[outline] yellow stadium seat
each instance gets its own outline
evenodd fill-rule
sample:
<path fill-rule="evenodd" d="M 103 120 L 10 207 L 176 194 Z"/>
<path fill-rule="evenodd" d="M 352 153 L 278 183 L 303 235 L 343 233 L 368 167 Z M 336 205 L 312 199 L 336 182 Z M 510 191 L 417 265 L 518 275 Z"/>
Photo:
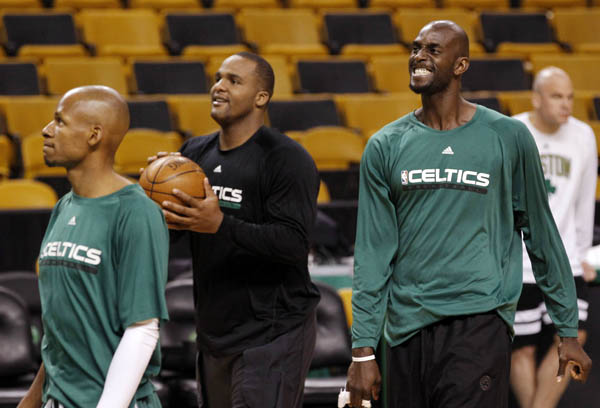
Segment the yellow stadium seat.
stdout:
<path fill-rule="evenodd" d="M 139 174 L 139 169 L 147 166 L 147 158 L 161 151 L 170 152 L 178 151 L 181 145 L 181 138 L 176 132 L 163 132 L 147 129 L 132 129 L 126 134 L 115 155 L 115 170 L 123 174 Z"/>
<path fill-rule="evenodd" d="M 531 55 L 531 61 L 534 75 L 546 66 L 556 66 L 566 71 L 570 76 L 575 90 L 590 91 L 600 92 L 600 77 L 597 73 L 600 66 L 600 55 L 590 54 L 570 54 L 566 55 Z"/>
<path fill-rule="evenodd" d="M 362 138 L 356 133 L 350 129 L 337 127 L 317 127 L 306 131 L 302 137 L 301 143 L 304 147 L 312 156 L 319 170 L 343 170 L 347 169 L 353 164 L 359 163 L 364 149 L 364 143 Z"/>
<path fill-rule="evenodd" d="M 324 203 L 328 203 L 331 201 L 331 197 L 329 191 L 329 190 L 325 182 L 321 180 L 320 183 L 319 194 L 318 192 L 317 203 L 319 204 Z"/>
<path fill-rule="evenodd" d="M 165 9 L 198 9 L 200 6 L 198 0 L 129 0 L 128 7 L 135 8 L 142 8 Z"/>
<path fill-rule="evenodd" d="M 56 203 L 58 198 L 53 189 L 45 183 L 33 180 L 27 180 L 22 179 L 18 180 L 7 180 L 0 183 L 0 209 L 27 209 L 52 208 Z"/>
<path fill-rule="evenodd" d="M 352 305 L 351 301 L 352 297 L 352 288 L 338 288 L 338 293 L 341 297 L 345 312 L 348 325 L 349 329 L 351 327 L 353 322 L 352 313 Z"/>
<path fill-rule="evenodd" d="M 305 9 L 243 9 L 239 15 L 239 21 L 244 31 L 246 41 L 256 44 L 262 54 L 305 55 L 328 55 L 328 49 L 321 43 L 319 21 L 315 13 Z"/>
<path fill-rule="evenodd" d="M 411 44 L 421 30 L 427 23 L 437 20 L 449 20 L 453 21 L 464 29 L 468 36 L 470 41 L 470 54 L 477 55 L 485 53 L 485 50 L 479 41 L 480 39 L 478 35 L 479 25 L 478 14 L 475 12 L 458 8 L 425 8 L 423 9 L 400 9 L 394 16 L 394 21 L 401 35 L 402 40 L 406 43 Z"/>
<path fill-rule="evenodd" d="M 194 136 L 200 136 L 209 134 L 219 130 L 219 125 L 210 117 L 211 107 L 211 99 L 209 95 L 169 95 L 166 99 L 170 109 L 173 113 L 175 117 L 178 129 L 185 132 L 189 133 Z"/>
<path fill-rule="evenodd" d="M 10 172 L 10 168 L 13 156 L 13 146 L 11 142 L 6 135 L 0 135 L 0 180 L 8 178 Z"/>
<path fill-rule="evenodd" d="M 401 9 L 406 8 L 431 8 L 436 7 L 436 0 L 370 0 L 369 5 L 371 7 L 385 7 Z"/>
<path fill-rule="evenodd" d="M 0 8 L 7 9 L 13 8 L 34 9 L 42 7 L 41 1 L 37 0 L 0 0 Z"/>
<path fill-rule="evenodd" d="M 368 95 L 336 95 L 334 98 L 341 111 L 345 117 L 347 127 L 358 129 L 365 137 L 370 137 L 373 131 L 379 129 L 389 123 L 413 111 L 421 105 L 420 97 L 412 93 L 402 93 L 404 94 Z"/>
<path fill-rule="evenodd" d="M 356 7 L 356 0 L 289 0 L 288 5 L 289 7 L 298 8 L 330 9 L 339 8 L 351 8 Z"/>
<path fill-rule="evenodd" d="M 410 78 L 408 63 L 409 55 L 400 55 L 398 56 L 382 56 L 372 57 L 368 66 L 370 74 L 373 79 L 375 89 L 379 91 L 394 92 L 410 92 L 409 86 Z"/>
<path fill-rule="evenodd" d="M 49 94 L 57 95 L 61 95 L 72 88 L 85 85 L 104 85 L 113 88 L 122 94 L 128 94 L 127 83 L 124 71 L 124 67 L 120 59 L 116 57 L 96 57 L 94 58 L 49 58 L 45 60 L 44 65 L 45 74 L 47 79 L 47 90 Z"/>
<path fill-rule="evenodd" d="M 115 9 L 93 10 L 84 9 L 78 14 L 77 19 L 82 26 L 83 36 L 85 41 L 95 46 L 98 55 L 134 56 L 141 55 L 166 55 L 167 53 L 161 41 L 159 18 L 155 12 L 145 9 L 137 9 L 123 10 Z"/>
<path fill-rule="evenodd" d="M 214 0 L 213 7 L 215 9 L 233 9 L 237 10 L 247 8 L 277 8 L 281 6 L 278 0 Z"/>
<path fill-rule="evenodd" d="M 460 8 L 475 9 L 479 10 L 488 9 L 508 9 L 510 6 L 510 0 L 442 0 L 443 7 Z"/>
<path fill-rule="evenodd" d="M 24 177 L 31 179 L 42 176 L 46 176 L 53 177 L 66 175 L 66 170 L 62 167 L 48 167 L 45 163 L 43 153 L 43 148 L 44 140 L 42 136 L 31 135 L 22 139 L 21 148 L 24 171 Z"/>
<path fill-rule="evenodd" d="M 574 8 L 570 9 L 556 9 L 553 13 L 553 21 L 557 36 L 560 40 L 569 44 L 573 47 L 576 52 L 600 52 L 600 30 L 596 28 L 600 27 L 600 8 Z"/>
<path fill-rule="evenodd" d="M 553 9 L 559 7 L 583 7 L 587 5 L 587 0 L 521 0 L 521 7 L 526 8 L 535 9 L 544 8 L 549 9 Z"/>
<path fill-rule="evenodd" d="M 511 115 L 515 115 L 519 113 L 530 111 L 533 109 L 531 99 L 532 91 L 516 91 L 512 92 L 498 92 L 498 98 L 505 111 L 509 111 Z M 589 113 L 591 106 L 591 99 L 589 95 L 581 94 L 576 94 L 574 98 L 573 115 L 576 118 L 583 121 L 588 121 Z"/>
<path fill-rule="evenodd" d="M 123 6 L 120 0 L 54 0 L 54 8 L 67 8 L 82 9 L 89 8 L 87 9 L 104 8 L 119 8 Z"/>
<path fill-rule="evenodd" d="M 286 130 L 285 135 L 289 137 L 295 141 L 301 144 L 301 141 L 304 134 L 304 131 L 287 131 Z"/>
<path fill-rule="evenodd" d="M 56 110 L 58 98 L 41 96 L 25 96 L 21 97 L 13 97 L 0 100 L 0 107 L 5 117 L 7 130 L 11 134 L 19 135 L 22 139 L 31 135 L 40 136 L 43 128 L 54 118 L 54 113 Z"/>

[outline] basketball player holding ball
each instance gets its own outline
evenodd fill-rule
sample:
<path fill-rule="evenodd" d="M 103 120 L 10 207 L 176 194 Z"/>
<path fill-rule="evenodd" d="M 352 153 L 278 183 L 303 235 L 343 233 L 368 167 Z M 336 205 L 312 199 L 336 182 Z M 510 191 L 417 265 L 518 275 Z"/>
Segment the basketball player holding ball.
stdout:
<path fill-rule="evenodd" d="M 157 408 L 161 406 L 149 378 L 160 370 L 159 335 L 159 321 L 168 318 L 164 293 L 167 277 L 168 245 L 168 230 L 159 208 L 147 198 L 141 188 L 113 171 L 114 155 L 129 126 L 129 110 L 123 98 L 113 89 L 100 86 L 87 86 L 68 91 L 59 102 L 54 118 L 43 130 L 45 160 L 47 165 L 65 167 L 72 190 L 57 203 L 52 213 L 39 256 L 39 281 L 44 332 L 42 343 L 42 366 L 19 408 L 78 408 L 85 407 L 108 408 Z"/>
<path fill-rule="evenodd" d="M 313 159 L 301 146 L 283 134 L 264 126 L 264 115 L 273 91 L 274 79 L 272 68 L 263 58 L 249 53 L 238 53 L 226 59 L 217 72 L 215 85 L 211 88 L 212 106 L 211 116 L 221 127 L 220 132 L 188 140 L 181 148 L 181 154 L 195 161 L 206 173 L 205 185 L 206 199 L 194 199 L 177 189 L 174 193 L 186 206 L 163 202 L 165 216 L 170 228 L 190 233 L 193 260 L 197 329 L 199 388 L 206 407 L 294 408 L 302 405 L 304 381 L 310 365 L 315 342 L 315 308 L 319 299 L 318 291 L 310 279 L 307 266 L 310 233 L 315 220 L 319 178 Z"/>

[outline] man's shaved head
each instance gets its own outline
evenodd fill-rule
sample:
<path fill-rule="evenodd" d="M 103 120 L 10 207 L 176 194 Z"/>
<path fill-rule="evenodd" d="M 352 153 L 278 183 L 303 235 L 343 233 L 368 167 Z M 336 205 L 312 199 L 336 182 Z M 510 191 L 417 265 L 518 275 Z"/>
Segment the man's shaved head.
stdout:
<path fill-rule="evenodd" d="M 569 82 L 571 81 L 569 75 L 563 70 L 557 67 L 550 66 L 543 69 L 535 76 L 532 88 L 534 92 L 540 93 L 543 89 L 546 84 L 555 80 L 558 78 L 561 79 L 566 80 Z"/>
<path fill-rule="evenodd" d="M 462 27 L 450 20 L 438 20 L 429 23 L 423 27 L 421 31 L 428 29 L 428 30 L 445 31 L 445 33 L 448 37 L 448 45 L 452 44 L 456 49 L 456 57 L 469 57 L 469 41 L 468 36 Z"/>
<path fill-rule="evenodd" d="M 130 121 L 128 105 L 124 99 L 118 92 L 111 88 L 104 86 L 93 85 L 95 86 L 85 86 L 72 89 L 65 94 L 59 103 L 63 108 L 67 108 L 77 115 L 78 119 L 84 121 L 92 127 L 99 126 L 103 129 L 106 139 L 103 144 L 112 152 L 115 152 L 122 139 L 129 128 Z"/>

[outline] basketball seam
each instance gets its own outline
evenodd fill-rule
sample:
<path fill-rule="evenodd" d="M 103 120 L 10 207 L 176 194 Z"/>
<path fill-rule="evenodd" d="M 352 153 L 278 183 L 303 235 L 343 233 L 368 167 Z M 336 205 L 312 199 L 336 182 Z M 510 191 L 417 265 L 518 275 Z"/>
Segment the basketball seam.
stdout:
<path fill-rule="evenodd" d="M 190 173 L 194 173 L 195 172 L 199 173 L 203 173 L 203 171 L 196 169 L 192 170 L 190 170 L 179 173 L 174 174 L 163 180 L 159 182 L 153 182 L 153 184 L 161 184 L 169 181 L 173 179 L 174 178 Z M 158 171 L 157 174 L 158 176 Z"/>
<path fill-rule="evenodd" d="M 154 175 L 154 176 L 152 180 L 148 180 L 152 183 L 151 184 L 150 198 L 152 198 L 154 191 L 154 185 L 156 184 L 155 181 L 163 167 L 167 164 L 168 161 L 166 159 L 157 170 Z M 148 175 L 146 175 L 147 180 L 148 179 Z"/>

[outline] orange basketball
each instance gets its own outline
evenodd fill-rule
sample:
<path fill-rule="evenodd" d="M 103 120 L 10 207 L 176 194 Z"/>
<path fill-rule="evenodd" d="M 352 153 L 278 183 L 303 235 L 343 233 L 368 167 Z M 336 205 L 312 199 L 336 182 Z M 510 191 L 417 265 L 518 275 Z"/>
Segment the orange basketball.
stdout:
<path fill-rule="evenodd" d="M 139 183 L 149 197 L 161 206 L 163 201 L 170 201 L 178 204 L 185 205 L 171 191 L 176 188 L 186 193 L 195 198 L 204 198 L 205 194 L 203 182 L 205 174 L 201 167 L 191 160 L 182 156 L 175 156 L 169 155 L 156 160 L 146 167 L 139 179 Z"/>

